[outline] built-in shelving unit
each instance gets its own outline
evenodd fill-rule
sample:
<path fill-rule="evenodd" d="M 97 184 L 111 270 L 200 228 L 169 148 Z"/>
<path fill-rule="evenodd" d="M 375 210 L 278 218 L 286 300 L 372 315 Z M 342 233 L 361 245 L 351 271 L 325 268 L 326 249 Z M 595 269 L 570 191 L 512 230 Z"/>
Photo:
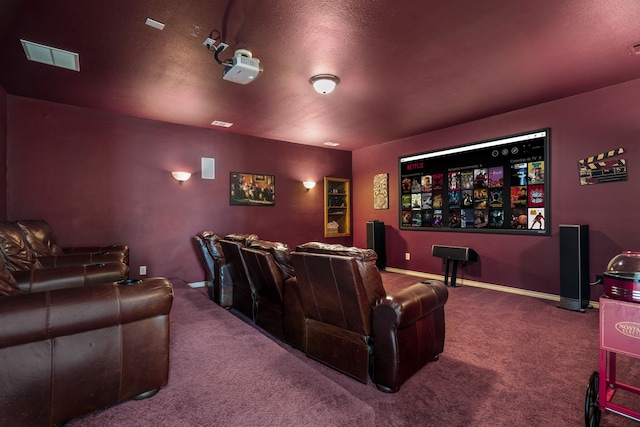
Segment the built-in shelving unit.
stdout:
<path fill-rule="evenodd" d="M 324 237 L 337 237 L 350 236 L 350 179 L 324 177 Z"/>

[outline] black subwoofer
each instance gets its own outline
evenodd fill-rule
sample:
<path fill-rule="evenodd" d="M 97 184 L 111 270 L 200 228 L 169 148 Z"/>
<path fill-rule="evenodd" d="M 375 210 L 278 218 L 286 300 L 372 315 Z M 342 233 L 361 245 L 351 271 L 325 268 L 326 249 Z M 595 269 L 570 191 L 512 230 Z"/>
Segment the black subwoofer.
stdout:
<path fill-rule="evenodd" d="M 366 225 L 367 243 L 367 248 L 375 251 L 377 255 L 376 265 L 380 270 L 384 270 L 386 266 L 385 231 L 384 222 L 377 220 L 368 221 Z"/>
<path fill-rule="evenodd" d="M 589 305 L 590 294 L 589 271 L 589 232 L 588 225 L 559 225 L 560 253 L 560 302 L 558 306 L 565 309 L 577 311 L 584 311 Z"/>

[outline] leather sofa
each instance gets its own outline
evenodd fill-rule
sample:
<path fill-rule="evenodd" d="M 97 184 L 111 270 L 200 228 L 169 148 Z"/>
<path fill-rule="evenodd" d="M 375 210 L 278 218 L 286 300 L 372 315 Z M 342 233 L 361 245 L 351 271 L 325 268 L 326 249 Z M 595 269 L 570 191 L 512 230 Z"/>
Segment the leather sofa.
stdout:
<path fill-rule="evenodd" d="M 295 281 L 300 294 L 305 320 L 306 339 L 305 352 L 310 357 L 360 381 L 366 383 L 370 377 L 378 389 L 387 392 L 397 392 L 404 382 L 427 363 L 436 359 L 443 350 L 445 334 L 444 307 L 448 297 L 448 290 L 441 282 L 419 283 L 392 293 L 386 294 L 376 262 L 377 256 L 373 250 L 311 242 L 297 247 L 292 257 L 296 275 L 291 281 Z"/>
<path fill-rule="evenodd" d="M 29 220 L 13 222 L 0 222 L 0 251 L 5 261 L 7 268 L 11 271 L 29 270 L 33 268 L 45 268 L 78 265 L 109 263 L 123 263 L 128 264 L 129 248 L 123 245 L 117 246 L 95 246 L 89 247 L 63 248 L 57 243 L 49 225 L 44 220 Z"/>
<path fill-rule="evenodd" d="M 227 263 L 220 243 L 221 237 L 212 231 L 204 231 L 194 236 L 198 253 L 203 264 L 205 271 L 207 286 L 207 292 L 210 299 L 224 308 L 230 308 L 233 304 L 233 284 Z"/>
<path fill-rule="evenodd" d="M 0 355 L 0 426 L 51 426 L 128 399 L 149 397 L 167 384 L 169 363 L 169 316 L 173 295 L 171 282 L 161 277 L 139 281 L 124 280 L 129 267 L 124 264 L 110 264 L 99 266 L 81 266 L 9 272 L 0 258 Z M 108 279 L 109 283 L 96 283 Z"/>

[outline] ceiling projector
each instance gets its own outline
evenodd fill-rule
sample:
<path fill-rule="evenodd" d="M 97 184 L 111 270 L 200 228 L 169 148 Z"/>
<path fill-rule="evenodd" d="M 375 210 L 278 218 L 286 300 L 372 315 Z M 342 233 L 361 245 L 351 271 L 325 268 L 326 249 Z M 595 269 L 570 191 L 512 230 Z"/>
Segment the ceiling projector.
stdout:
<path fill-rule="evenodd" d="M 229 81 L 240 84 L 247 84 L 251 82 L 260 75 L 263 70 L 260 61 L 256 58 L 252 58 L 252 54 L 250 51 L 243 49 L 237 49 L 230 63 L 225 65 L 223 72 L 223 79 Z"/>

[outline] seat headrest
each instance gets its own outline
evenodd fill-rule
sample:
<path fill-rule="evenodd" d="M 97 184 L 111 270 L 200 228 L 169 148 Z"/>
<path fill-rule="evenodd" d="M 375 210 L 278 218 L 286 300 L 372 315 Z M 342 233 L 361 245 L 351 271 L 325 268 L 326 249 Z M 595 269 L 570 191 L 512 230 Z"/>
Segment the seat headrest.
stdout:
<path fill-rule="evenodd" d="M 282 275 L 284 280 L 287 280 L 295 275 L 289 247 L 285 243 L 262 240 L 258 239 L 250 242 L 249 247 L 253 249 L 257 249 L 265 251 L 271 254 Z"/>
<path fill-rule="evenodd" d="M 302 252 L 322 254 L 344 256 L 353 257 L 360 261 L 368 262 L 377 260 L 377 253 L 372 249 L 363 249 L 355 247 L 349 247 L 339 244 L 330 244 L 319 242 L 309 242 L 296 247 L 296 252 Z"/>
<path fill-rule="evenodd" d="M 219 243 L 222 237 L 215 233 L 211 231 L 204 231 L 196 235 L 196 237 L 202 240 L 207 248 L 210 254 L 215 258 L 224 258 L 224 256 L 220 243 Z"/>
<path fill-rule="evenodd" d="M 34 257 L 43 256 L 62 255 L 63 251 L 56 238 L 50 225 L 44 220 L 22 220 L 17 222 L 18 225 L 22 230 L 33 251 Z"/>
<path fill-rule="evenodd" d="M 224 237 L 224 240 L 226 240 L 238 242 L 242 243 L 244 246 L 248 247 L 251 241 L 258 240 L 258 237 L 259 238 L 257 234 L 242 234 L 232 233 L 234 234 L 229 234 Z"/>
<path fill-rule="evenodd" d="M 15 222 L 0 222 L 0 248 L 4 257 L 8 270 L 12 271 L 29 270 L 35 266 L 35 258 L 32 250 L 21 228 Z"/>

